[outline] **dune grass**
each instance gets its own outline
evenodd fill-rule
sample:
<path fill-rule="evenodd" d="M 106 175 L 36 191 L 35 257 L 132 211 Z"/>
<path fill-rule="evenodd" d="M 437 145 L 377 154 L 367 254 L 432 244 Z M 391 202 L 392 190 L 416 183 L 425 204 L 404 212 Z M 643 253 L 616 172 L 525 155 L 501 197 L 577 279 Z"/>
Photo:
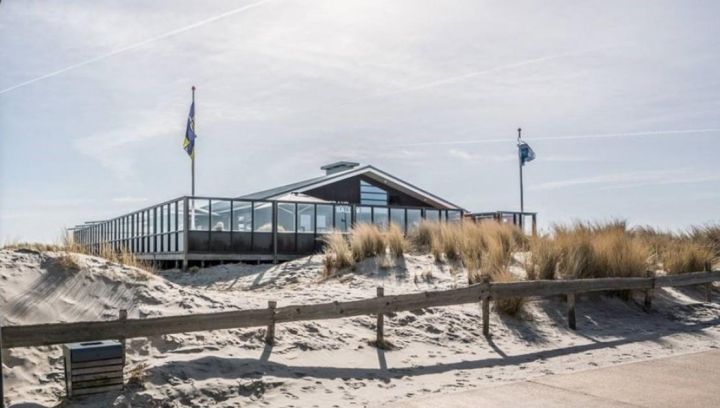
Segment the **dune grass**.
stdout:
<path fill-rule="evenodd" d="M 376 256 L 384 255 L 386 251 L 385 241 L 383 235 L 376 225 L 361 223 L 353 226 L 350 236 L 350 247 L 355 261 L 359 262 L 365 259 Z"/>
<path fill-rule="evenodd" d="M 716 257 L 720 257 L 720 224 L 709 224 L 711 225 L 695 226 L 691 226 L 687 232 L 687 236 L 694 242 L 707 246 L 713 252 Z"/>
<path fill-rule="evenodd" d="M 403 232 L 400 227 L 393 223 L 391 223 L 387 230 L 384 234 L 385 245 L 386 245 L 390 255 L 395 258 L 401 257 L 408 252 L 410 246 L 409 243 L 405 237 Z"/>
<path fill-rule="evenodd" d="M 323 278 L 329 278 L 335 276 L 339 270 L 351 267 L 355 264 L 374 257 L 378 259 L 378 266 L 385 268 L 390 268 L 396 264 L 397 258 L 401 258 L 409 251 L 410 245 L 399 226 L 393 224 L 389 225 L 386 231 L 381 231 L 377 225 L 362 223 L 354 226 L 347 236 L 334 230 L 323 238 L 324 246 L 324 267 Z"/>
<path fill-rule="evenodd" d="M 560 259 L 560 252 L 554 240 L 548 237 L 533 237 L 529 243 L 529 253 L 525 260 L 525 267 L 528 280 L 552 280 L 556 278 L 557 270 Z"/>
<path fill-rule="evenodd" d="M 348 241 L 343 234 L 337 231 L 333 231 L 322 238 L 324 243 L 323 262 L 324 263 L 323 278 L 327 279 L 336 275 L 338 271 L 352 266 L 355 262 L 351 248 Z"/>
<path fill-rule="evenodd" d="M 55 258 L 54 261 L 56 265 L 65 271 L 75 272 L 80 270 L 81 268 L 77 258 L 74 254 L 67 252 L 61 252 L 60 255 Z"/>
<path fill-rule="evenodd" d="M 462 264 L 466 271 L 469 284 L 478 283 L 486 275 L 490 281 L 501 282 L 513 281 L 518 279 L 510 271 L 513 253 L 527 246 L 529 242 L 527 238 L 520 230 L 509 224 L 492 221 L 477 223 L 472 222 L 454 223 L 442 223 L 425 221 L 409 235 L 414 250 L 425 253 L 430 252 L 437 262 L 449 262 Z M 501 312 L 512 315 L 519 313 L 525 303 L 525 299 L 504 299 L 496 302 L 496 308 Z"/>
<path fill-rule="evenodd" d="M 667 245 L 666 250 L 661 253 L 660 259 L 664 270 L 669 274 L 678 274 L 708 270 L 712 267 L 713 262 L 716 258 L 715 253 L 709 245 L 702 242 L 698 242 L 686 239 L 680 239 L 671 242 Z"/>
<path fill-rule="evenodd" d="M 45 252 L 60 252 L 65 251 L 65 247 L 61 245 L 40 243 L 34 242 L 21 242 L 10 242 L 3 245 L 0 249 L 7 250 L 23 250 L 32 251 L 40 253 Z"/>
<path fill-rule="evenodd" d="M 495 309 L 507 315 L 516 316 L 522 312 L 527 302 L 527 299 L 522 297 L 511 297 L 505 298 L 495 299 Z M 500 273 L 496 273 L 492 278 L 492 281 L 498 283 L 505 283 L 516 282 L 520 280 L 518 277 L 506 271 Z"/>
<path fill-rule="evenodd" d="M 649 245 L 652 255 L 652 261 L 655 266 L 669 274 L 677 274 L 702 271 L 711 268 L 720 258 L 720 225 L 707 225 L 705 226 L 691 226 L 687 231 L 676 233 L 661 230 L 650 227 L 637 227 L 631 232 Z"/>

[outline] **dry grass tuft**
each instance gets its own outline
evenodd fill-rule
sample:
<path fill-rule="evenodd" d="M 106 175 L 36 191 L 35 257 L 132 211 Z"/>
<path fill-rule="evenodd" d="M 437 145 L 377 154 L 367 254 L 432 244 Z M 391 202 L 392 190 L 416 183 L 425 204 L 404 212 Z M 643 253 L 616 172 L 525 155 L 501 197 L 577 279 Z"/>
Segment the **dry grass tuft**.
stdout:
<path fill-rule="evenodd" d="M 414 250 L 423 253 L 429 252 L 431 249 L 433 239 L 434 231 L 438 223 L 435 223 L 423 220 L 418 226 L 410 231 L 408 237 L 412 245 Z"/>
<path fill-rule="evenodd" d="M 533 237 L 529 243 L 530 254 L 525 263 L 528 280 L 555 280 L 558 266 L 561 258 L 559 249 L 553 239 L 546 237 Z"/>
<path fill-rule="evenodd" d="M 512 225 L 489 221 L 478 223 L 464 223 L 459 227 L 461 232 L 461 256 L 463 263 L 467 270 L 469 283 L 477 283 L 483 275 L 489 276 L 492 280 L 495 275 L 507 274 L 512 260 L 512 255 L 525 241 L 518 242 L 518 237 L 515 232 L 516 228 Z"/>
<path fill-rule="evenodd" d="M 139 363 L 132 368 L 129 372 L 127 383 L 127 387 L 134 388 L 145 389 L 145 383 L 149 376 L 147 372 L 148 364 L 146 363 Z"/>
<path fill-rule="evenodd" d="M 646 241 L 628 231 L 625 222 L 616 220 L 605 223 L 576 223 L 571 226 L 554 226 L 554 240 L 559 253 L 558 273 L 562 279 L 580 279 L 614 277 L 646 277 L 646 272 L 651 265 L 650 248 Z"/>
<path fill-rule="evenodd" d="M 80 270 L 81 268 L 75 255 L 70 253 L 64 252 L 55 258 L 56 265 L 66 271 L 71 271 L 75 272 Z"/>
<path fill-rule="evenodd" d="M 500 312 L 510 316 L 517 316 L 522 312 L 527 301 L 525 298 L 519 297 L 512 297 L 508 298 L 495 299 L 495 308 Z M 496 273 L 490 280 L 497 283 L 506 283 L 515 282 L 519 280 L 516 276 L 506 271 L 501 273 Z"/>
<path fill-rule="evenodd" d="M 720 224 L 711 224 L 713 225 L 695 226 L 690 227 L 687 234 L 689 238 L 693 241 L 707 246 L 714 252 L 715 256 L 720 256 Z"/>
<path fill-rule="evenodd" d="M 674 233 L 663 231 L 650 227 L 639 227 L 634 229 L 632 233 L 649 245 L 652 255 L 652 264 L 671 274 L 676 274 L 701 271 L 713 265 L 720 255 L 720 247 L 718 243 L 720 239 L 720 226 L 716 225 L 692 226 L 684 233 Z"/>
<path fill-rule="evenodd" d="M 703 271 L 711 267 L 715 258 L 715 253 L 709 245 L 687 239 L 678 239 L 671 242 L 661 256 L 663 268 L 668 274 L 679 274 L 693 272 Z"/>
<path fill-rule="evenodd" d="M 500 223 L 494 221 L 478 223 L 471 222 L 453 223 L 441 223 L 424 221 L 410 235 L 410 239 L 415 249 L 424 252 L 430 252 L 438 262 L 446 261 L 455 262 L 461 261 L 468 273 L 468 279 L 470 283 L 478 282 L 481 275 L 492 275 L 506 270 L 509 266 L 512 259 L 512 253 L 519 248 L 527 245 L 528 240 L 523 233 L 512 225 Z"/>
<path fill-rule="evenodd" d="M 39 243 L 35 242 L 11 242 L 4 245 L 0 249 L 16 251 L 30 251 L 39 253 L 46 252 L 61 252 L 65 248 L 59 245 Z"/>
<path fill-rule="evenodd" d="M 157 273 L 155 266 L 151 263 L 140 259 L 133 253 L 124 248 L 119 251 L 115 251 L 110 245 L 105 245 L 100 248 L 99 256 L 111 262 L 135 268 L 142 270 L 151 274 Z"/>
<path fill-rule="evenodd" d="M 370 224 L 362 223 L 354 226 L 350 235 L 350 246 L 354 260 L 359 262 L 365 259 L 381 255 L 385 255 L 386 250 L 385 241 L 382 233 L 377 226 Z"/>
<path fill-rule="evenodd" d="M 384 235 L 385 239 L 385 244 L 389 252 L 392 257 L 397 258 L 402 257 L 409 249 L 409 243 L 404 236 L 403 232 L 396 224 L 392 223 L 387 230 Z"/>
<path fill-rule="evenodd" d="M 324 264 L 323 277 L 327 279 L 334 276 L 338 271 L 351 266 L 354 264 L 353 254 L 347 239 L 340 232 L 334 231 L 321 238 L 325 244 L 324 251 Z"/>

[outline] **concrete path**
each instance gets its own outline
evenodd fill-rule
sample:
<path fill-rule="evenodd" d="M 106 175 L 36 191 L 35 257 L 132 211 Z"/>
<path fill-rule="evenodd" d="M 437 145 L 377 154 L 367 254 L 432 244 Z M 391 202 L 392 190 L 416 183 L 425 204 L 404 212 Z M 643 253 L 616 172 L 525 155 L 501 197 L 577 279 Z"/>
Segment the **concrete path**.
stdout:
<path fill-rule="evenodd" d="M 485 407 L 519 406 L 528 407 L 564 407 L 571 406 L 594 407 L 720 407 L 720 351 L 709 351 L 621 365 L 569 374 L 544 376 L 528 381 L 477 389 L 465 392 L 427 397 L 389 405 L 394 408 Z"/>

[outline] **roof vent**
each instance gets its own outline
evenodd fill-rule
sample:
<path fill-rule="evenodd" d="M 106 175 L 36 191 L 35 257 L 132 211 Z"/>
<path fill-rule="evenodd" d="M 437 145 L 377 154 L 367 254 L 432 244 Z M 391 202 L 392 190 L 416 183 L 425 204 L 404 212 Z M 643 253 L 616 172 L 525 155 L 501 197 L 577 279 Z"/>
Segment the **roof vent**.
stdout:
<path fill-rule="evenodd" d="M 322 166 L 320 170 L 325 170 L 327 176 L 329 175 L 348 170 L 350 170 L 360 165 L 358 164 L 360 163 L 344 161 L 339 161 Z"/>

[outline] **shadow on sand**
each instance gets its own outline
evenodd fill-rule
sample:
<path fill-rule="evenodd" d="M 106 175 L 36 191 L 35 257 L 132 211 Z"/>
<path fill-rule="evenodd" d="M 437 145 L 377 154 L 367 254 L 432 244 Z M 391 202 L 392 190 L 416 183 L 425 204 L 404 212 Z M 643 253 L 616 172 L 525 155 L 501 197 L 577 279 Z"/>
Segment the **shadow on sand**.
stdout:
<path fill-rule="evenodd" d="M 703 304 L 686 305 L 674 303 L 664 304 L 661 310 L 649 312 L 656 318 L 648 319 L 649 314 L 631 302 L 599 296 L 582 299 L 578 304 L 577 316 L 578 330 L 567 332 L 589 339 L 590 343 L 513 355 L 507 355 L 493 339 L 492 335 L 486 339 L 478 335 L 478 341 L 487 341 L 498 357 L 466 361 L 418 366 L 389 368 L 385 356 L 385 351 L 378 349 L 378 368 L 366 368 L 290 365 L 269 361 L 273 346 L 266 346 L 259 359 L 216 357 L 202 357 L 187 361 L 173 361 L 152 368 L 150 374 L 160 374 L 164 372 L 182 373 L 197 380 L 203 380 L 214 377 L 229 378 L 257 378 L 267 375 L 284 378 L 312 377 L 322 379 L 350 378 L 357 379 L 387 379 L 443 373 L 455 370 L 469 370 L 490 367 L 519 365 L 537 360 L 571 355 L 600 349 L 611 348 L 633 343 L 651 341 L 663 344 L 664 338 L 680 333 L 704 336 L 705 329 L 720 325 L 720 316 L 692 323 L 695 312 L 711 312 L 717 310 L 715 306 Z M 503 324 L 514 333 L 522 333 L 520 326 L 526 326 L 525 339 L 543 342 L 543 337 L 537 325 L 542 324 L 548 325 L 547 321 L 541 323 L 529 322 L 517 319 L 502 318 Z M 560 327 L 566 327 L 567 323 L 562 300 L 556 298 L 538 302 L 551 320 Z M 163 375 L 151 375 L 154 381 L 160 381 Z M 675 319 L 665 319 L 672 315 Z"/>
<path fill-rule="evenodd" d="M 450 363 L 444 363 L 406 368 L 388 368 L 383 351 L 378 350 L 379 364 L 378 368 L 365 368 L 289 365 L 270 361 L 267 347 L 261 359 L 216 357 L 202 357 L 187 361 L 173 361 L 151 369 L 150 373 L 154 382 L 159 385 L 164 384 L 163 375 L 152 375 L 167 372 L 184 373 L 189 377 L 200 381 L 212 378 L 259 378 L 266 375 L 283 378 L 298 378 L 307 376 L 320 379 L 390 379 L 408 376 L 418 376 L 443 373 L 456 370 L 470 370 L 491 367 L 518 365 L 538 360 L 588 352 L 597 349 L 618 347 L 627 344 L 646 341 L 660 341 L 663 337 L 678 333 L 693 333 L 700 334 L 704 329 L 720 324 L 720 317 L 711 321 L 689 325 L 672 333 L 639 335 L 610 341 L 598 341 L 588 344 L 540 351 L 510 356 L 502 353 L 500 357 Z M 207 370 L 207 367 L 215 367 L 215 370 Z"/>

